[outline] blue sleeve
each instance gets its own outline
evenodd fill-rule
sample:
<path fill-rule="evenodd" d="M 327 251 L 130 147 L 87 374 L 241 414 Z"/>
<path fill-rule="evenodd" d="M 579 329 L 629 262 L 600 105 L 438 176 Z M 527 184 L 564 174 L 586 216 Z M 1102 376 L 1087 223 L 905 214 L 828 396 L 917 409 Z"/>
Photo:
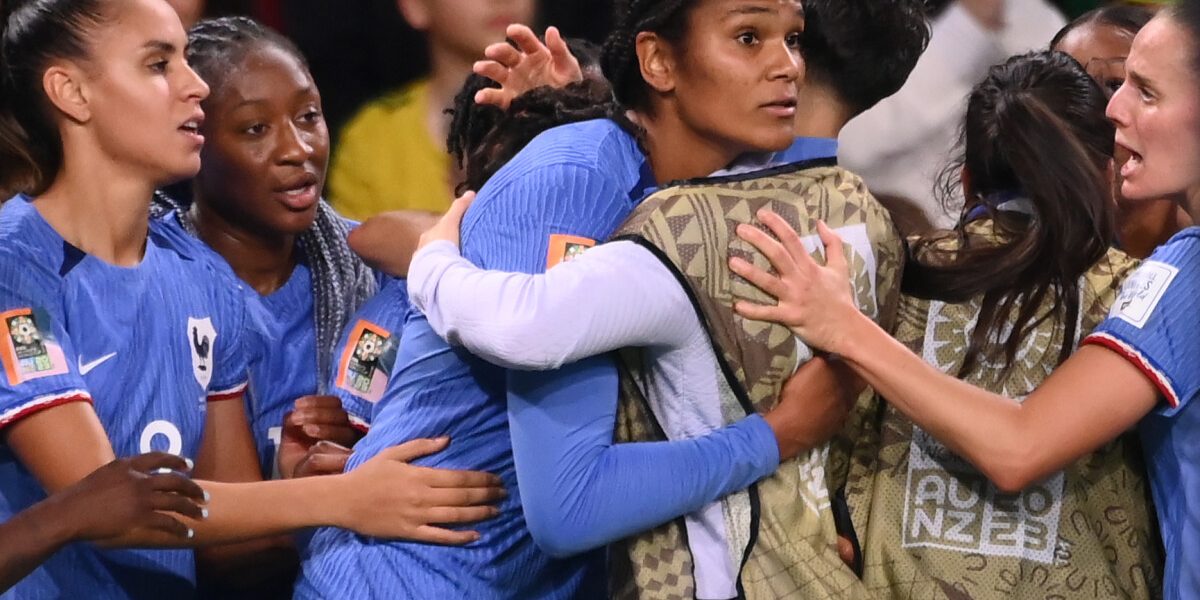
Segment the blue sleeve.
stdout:
<path fill-rule="evenodd" d="M 610 357 L 596 357 L 550 372 L 509 372 L 510 417 L 516 466 L 527 521 L 536 542 L 553 555 L 569 555 L 600 546 L 696 510 L 773 472 L 779 464 L 778 448 L 770 428 L 757 416 L 699 439 L 666 443 L 613 444 L 617 401 L 617 371 Z M 572 253 L 610 236 L 633 208 L 627 193 L 616 180 L 594 169 L 577 165 L 551 165 L 494 189 L 484 189 L 467 214 L 463 228 L 463 255 L 482 268 L 536 274 L 570 257 Z"/>
<path fill-rule="evenodd" d="M 1200 393 L 1200 320 L 1196 316 L 1197 300 L 1200 296 L 1200 233 L 1181 234 L 1162 247 L 1125 281 L 1107 319 L 1084 342 L 1104 346 L 1123 356 L 1139 369 L 1157 387 L 1164 398 L 1165 406 L 1158 412 L 1165 416 L 1173 416 Z"/>
<path fill-rule="evenodd" d="M 370 427 L 375 407 L 383 395 L 393 374 L 399 345 L 403 336 L 403 330 L 409 307 L 406 282 L 402 279 L 390 279 L 385 286 L 350 319 L 334 352 L 333 372 L 328 390 L 340 399 L 354 426 L 363 431 Z"/>
<path fill-rule="evenodd" d="M 218 323 L 218 333 L 215 338 L 213 375 L 208 394 L 208 401 L 217 401 L 242 397 L 248 384 L 250 364 L 258 352 L 270 350 L 263 346 L 262 340 L 266 339 L 266 328 L 261 319 L 257 318 L 256 308 L 260 303 L 243 283 L 209 266 L 213 276 L 211 285 L 216 287 L 218 293 L 212 294 L 214 301 L 222 305 L 213 309 L 214 314 L 222 315 L 224 323 Z"/>
<path fill-rule="evenodd" d="M 745 488 L 779 468 L 778 448 L 771 429 L 758 414 L 702 437 L 683 441 L 613 444 L 618 392 L 617 374 L 609 357 L 591 357 L 551 374 L 509 371 L 509 416 L 518 482 L 528 526 L 538 545 L 553 556 L 571 556 L 657 526 Z"/>
<path fill-rule="evenodd" d="M 91 401 L 91 396 L 79 372 L 77 356 L 65 327 L 65 319 L 61 312 L 61 299 L 53 296 L 53 286 L 37 281 L 36 266 L 27 264 L 23 259 L 7 255 L 0 256 L 0 361 L 4 369 L 0 376 L 0 429 L 41 410 L 72 401 Z"/>

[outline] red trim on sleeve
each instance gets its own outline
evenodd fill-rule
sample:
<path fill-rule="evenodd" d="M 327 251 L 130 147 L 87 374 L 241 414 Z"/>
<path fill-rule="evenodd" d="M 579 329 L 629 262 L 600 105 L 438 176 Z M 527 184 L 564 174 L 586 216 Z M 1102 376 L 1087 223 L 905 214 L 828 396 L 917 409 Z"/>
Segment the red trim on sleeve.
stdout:
<path fill-rule="evenodd" d="M 1083 340 L 1082 344 L 1090 344 L 1104 347 L 1116 353 L 1139 369 L 1155 386 L 1163 396 L 1171 408 L 1178 408 L 1180 401 L 1178 396 L 1171 386 L 1169 380 L 1159 371 L 1152 366 L 1147 359 L 1131 346 L 1108 334 L 1100 333 L 1094 333 Z"/>
<path fill-rule="evenodd" d="M 248 384 L 243 383 L 225 390 L 208 393 L 206 398 L 207 402 L 217 402 L 241 399 Z"/>
<path fill-rule="evenodd" d="M 350 424 L 353 428 L 361 433 L 365 434 L 369 433 L 370 425 L 365 420 L 353 415 L 348 415 Z"/>
<path fill-rule="evenodd" d="M 89 404 L 93 404 L 93 399 L 84 391 L 74 390 L 60 394 L 45 396 L 34 400 L 22 406 L 0 415 L 0 429 L 4 429 L 23 419 L 45 410 L 73 402 L 85 402 Z"/>

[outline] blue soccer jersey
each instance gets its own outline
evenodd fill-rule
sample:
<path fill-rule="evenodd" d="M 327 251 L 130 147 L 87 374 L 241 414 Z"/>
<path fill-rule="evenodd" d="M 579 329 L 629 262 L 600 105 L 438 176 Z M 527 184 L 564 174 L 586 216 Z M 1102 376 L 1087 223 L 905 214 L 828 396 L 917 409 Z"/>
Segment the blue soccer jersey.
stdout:
<path fill-rule="evenodd" d="M 1200 597 L 1200 508 L 1200 409 L 1194 407 L 1200 388 L 1200 271 L 1200 228 L 1189 228 L 1161 247 L 1126 281 L 1108 319 L 1084 341 L 1112 349 L 1141 370 L 1160 391 L 1164 405 L 1142 420 L 1140 427 L 1167 559 L 1164 577 L 1164 595 L 1168 600 Z"/>
<path fill-rule="evenodd" d="M 297 398 L 318 393 L 318 378 L 317 347 L 311 272 L 306 264 L 298 263 L 286 284 L 268 296 L 250 294 L 252 314 L 257 314 L 263 347 L 252 357 L 250 384 L 247 395 L 247 406 L 264 479 L 279 478 L 276 457 L 280 442 L 284 416 L 291 411 Z"/>
<path fill-rule="evenodd" d="M 409 311 L 392 378 L 376 410 L 369 434 L 358 444 L 347 468 L 353 469 L 387 447 L 416 438 L 450 436 L 449 449 L 416 462 L 422 465 L 458 469 L 484 470 L 501 476 L 509 492 L 498 517 L 474 525 L 482 539 L 462 549 L 364 538 L 341 530 L 323 529 L 313 538 L 297 590 L 297 597 L 494 598 L 575 598 L 581 595 L 605 596 L 600 552 L 563 560 L 553 560 L 535 545 L 525 523 L 518 490 L 507 417 L 505 371 L 441 340 L 417 311 Z M 566 253 L 586 242 L 579 235 L 603 236 L 617 227 L 641 198 L 639 184 L 645 180 L 644 158 L 633 138 L 608 121 L 595 121 L 554 129 L 539 136 L 484 187 L 463 224 L 465 248 L 473 247 L 471 231 L 478 210 L 500 219 L 504 208 L 488 209 L 490 205 L 524 204 L 521 219 L 487 242 L 489 246 L 509 249 L 516 255 Z M 526 219 L 535 209 L 547 218 L 536 223 Z"/>
<path fill-rule="evenodd" d="M 329 393 L 339 397 L 353 424 L 362 431 L 368 431 L 376 409 L 383 397 L 397 362 L 397 353 L 408 313 L 409 303 L 406 280 L 388 278 L 376 295 L 365 303 L 348 322 L 334 351 L 333 373 L 328 386 Z"/>
<path fill-rule="evenodd" d="M 27 416 L 65 402 L 92 402 L 119 458 L 151 451 L 166 451 L 194 459 L 199 449 L 208 401 L 240 400 L 246 384 L 247 362 L 242 334 L 246 317 L 240 287 L 197 256 L 195 241 L 159 223 L 152 223 L 143 260 L 136 268 L 111 266 L 67 244 L 39 214 L 30 199 L 19 195 L 0 208 L 0 359 L 5 373 L 0 377 L 0 429 Z M 194 586 L 193 553 L 185 550 L 101 550 L 83 543 L 68 545 L 6 594 L 2 598 L 148 598 L 189 596 Z M 0 519 L 5 519 L 46 497 L 41 487 L 6 446 L 0 446 Z M 47 444 L 69 445 L 72 440 L 46 440 Z"/>

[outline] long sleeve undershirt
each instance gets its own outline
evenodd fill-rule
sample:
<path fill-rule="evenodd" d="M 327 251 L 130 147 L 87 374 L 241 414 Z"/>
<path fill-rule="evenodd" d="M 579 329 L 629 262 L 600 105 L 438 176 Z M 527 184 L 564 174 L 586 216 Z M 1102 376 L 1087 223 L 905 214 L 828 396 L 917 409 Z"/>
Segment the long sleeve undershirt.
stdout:
<path fill-rule="evenodd" d="M 618 389 L 616 364 L 608 357 L 599 355 L 549 371 L 509 371 L 509 417 L 520 492 L 529 528 L 536 542 L 551 554 L 566 555 L 600 546 L 689 513 L 774 472 L 780 459 L 772 429 L 757 414 L 696 439 L 657 443 L 614 444 Z M 582 131 L 601 128 L 596 121 L 558 129 L 544 134 L 486 186 L 463 221 L 463 256 L 481 268 L 528 273 L 544 273 L 552 235 L 568 235 L 595 240 L 606 239 L 632 210 L 638 200 L 629 195 L 641 175 L 641 157 L 632 138 L 617 140 L 610 125 L 603 131 Z M 596 147 L 603 156 L 593 156 Z"/>

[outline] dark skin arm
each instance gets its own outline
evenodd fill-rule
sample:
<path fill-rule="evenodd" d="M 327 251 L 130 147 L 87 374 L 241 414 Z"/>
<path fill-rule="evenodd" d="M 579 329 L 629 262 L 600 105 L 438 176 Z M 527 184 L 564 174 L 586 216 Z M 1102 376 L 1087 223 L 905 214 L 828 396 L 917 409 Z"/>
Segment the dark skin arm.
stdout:
<path fill-rule="evenodd" d="M 203 490 L 187 477 L 190 467 L 183 458 L 163 453 L 151 453 L 132 458 L 113 461 L 74 485 L 48 498 L 0 525 L 0 592 L 10 588 L 67 543 L 85 540 L 107 545 L 127 530 L 136 528 L 156 530 L 184 541 L 190 537 L 190 530 L 185 524 L 160 510 L 183 510 L 199 518 L 205 502 Z M 94 510 L 103 505 L 104 511 Z"/>

